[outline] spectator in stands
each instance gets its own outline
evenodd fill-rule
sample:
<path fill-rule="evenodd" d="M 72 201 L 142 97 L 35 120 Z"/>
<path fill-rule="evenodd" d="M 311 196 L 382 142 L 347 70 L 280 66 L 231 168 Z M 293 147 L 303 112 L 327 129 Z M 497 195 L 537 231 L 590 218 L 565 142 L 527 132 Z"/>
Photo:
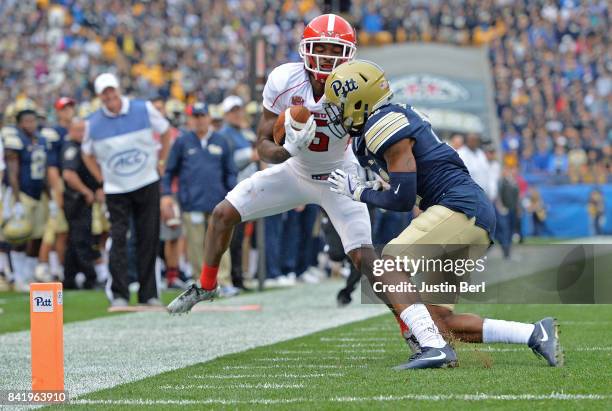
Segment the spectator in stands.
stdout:
<path fill-rule="evenodd" d="M 466 138 L 464 146 L 460 147 L 457 151 L 459 155 L 465 164 L 471 176 L 478 185 L 486 191 L 489 186 L 489 165 L 484 151 L 480 148 L 481 144 L 481 138 L 475 133 L 469 133 Z"/>
<path fill-rule="evenodd" d="M 553 155 L 550 158 L 549 164 L 547 170 L 549 174 L 556 176 L 567 175 L 568 167 L 568 159 L 564 145 L 558 144 L 555 147 Z"/>
<path fill-rule="evenodd" d="M 533 188 L 530 191 L 530 195 L 527 208 L 527 211 L 531 214 L 532 218 L 533 228 L 533 236 L 544 236 L 549 234 L 549 230 L 547 229 L 546 224 L 547 212 L 546 205 L 542 199 L 540 193 L 537 189 Z"/>
<path fill-rule="evenodd" d="M 213 209 L 236 184 L 236 171 L 228 141 L 223 135 L 211 129 L 209 112 L 205 103 L 198 102 L 187 108 L 187 114 L 190 119 L 191 128 L 184 130 L 174 143 L 168 158 L 167 168 L 162 180 L 162 197 L 161 202 L 162 220 L 166 221 L 176 217 L 171 187 L 172 180 L 178 176 L 178 201 L 182 211 L 187 247 L 187 252 L 193 276 L 199 275 L 203 262 L 204 242 L 207 222 Z M 230 258 L 228 252 L 222 259 L 220 270 L 220 282 L 230 277 Z M 234 294 L 238 291 L 232 288 L 231 283 L 222 284 L 225 294 Z"/>
<path fill-rule="evenodd" d="M 501 246 L 503 251 L 504 258 L 508 259 L 511 255 L 511 246 L 516 228 L 519 223 L 520 213 L 519 187 L 516 178 L 516 170 L 512 167 L 505 165 L 502 170 L 502 174 L 498 187 L 498 194 L 494 202 L 496 209 L 496 226 L 495 235 Z"/>
<path fill-rule="evenodd" d="M 61 153 L 62 171 L 62 176 L 65 183 L 64 198 L 64 207 L 69 227 L 68 244 L 65 258 L 64 287 L 68 289 L 77 287 L 76 278 L 77 273 L 82 272 L 86 278 L 82 288 L 93 288 L 96 282 L 97 275 L 94 266 L 94 261 L 100 257 L 100 253 L 93 247 L 95 242 L 92 232 L 92 206 L 95 201 L 104 202 L 104 194 L 101 186 L 91 174 L 81 159 L 81 145 L 85 131 L 85 121 L 76 117 L 71 123 Z"/>
<path fill-rule="evenodd" d="M 605 215 L 605 207 L 604 198 L 602 193 L 599 189 L 595 189 L 590 193 L 589 197 L 587 211 L 588 209 L 590 228 L 590 235 L 604 235 Z"/>
<path fill-rule="evenodd" d="M 159 177 L 163 172 L 168 149 L 169 123 L 150 102 L 132 99 L 121 95 L 119 81 L 113 74 L 103 73 L 97 77 L 94 84 L 95 90 L 102 103 L 102 107 L 91 115 L 87 121 L 86 133 L 82 143 L 83 161 L 96 180 L 103 185 L 107 206 L 110 213 L 112 246 L 109 259 L 109 267 L 112 279 L 107 293 L 113 307 L 123 307 L 128 305 L 129 295 L 127 272 L 128 265 L 127 232 L 133 218 L 137 250 L 138 281 L 140 285 L 138 293 L 138 303 L 150 305 L 160 305 L 155 277 L 155 266 L 159 237 L 160 194 Z M 160 133 L 161 148 L 158 155 L 158 145 L 153 136 L 154 132 Z"/>
<path fill-rule="evenodd" d="M 464 145 L 464 138 L 462 134 L 456 133 L 450 137 L 449 141 L 449 145 L 454 149 L 457 151 Z"/>

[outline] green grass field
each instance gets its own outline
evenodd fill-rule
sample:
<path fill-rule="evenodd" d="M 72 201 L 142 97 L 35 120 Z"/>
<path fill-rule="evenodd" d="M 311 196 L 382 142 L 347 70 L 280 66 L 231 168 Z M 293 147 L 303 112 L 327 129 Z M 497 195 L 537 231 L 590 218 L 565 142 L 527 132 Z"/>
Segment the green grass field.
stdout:
<path fill-rule="evenodd" d="M 474 305 L 458 307 L 460 311 L 471 311 L 485 316 L 531 322 L 548 315 L 555 315 L 561 323 L 561 340 L 566 356 L 566 365 L 562 368 L 551 368 L 537 358 L 525 346 L 460 344 L 456 346 L 460 359 L 460 367 L 448 370 L 395 371 L 390 368 L 405 361 L 408 356 L 407 348 L 399 337 L 394 320 L 388 314 L 276 344 L 249 350 L 82 396 L 61 408 L 86 410 L 101 409 L 249 409 L 311 409 L 326 410 L 349 409 L 369 410 L 378 409 L 423 409 L 444 410 L 469 407 L 473 409 L 611 410 L 612 404 L 612 306 L 510 305 Z"/>

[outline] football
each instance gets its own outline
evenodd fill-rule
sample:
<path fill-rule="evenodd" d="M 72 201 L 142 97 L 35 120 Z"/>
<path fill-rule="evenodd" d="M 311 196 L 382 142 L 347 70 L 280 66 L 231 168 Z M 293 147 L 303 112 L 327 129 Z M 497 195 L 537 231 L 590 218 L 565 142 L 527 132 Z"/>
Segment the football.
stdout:
<path fill-rule="evenodd" d="M 305 124 L 308 120 L 311 114 L 309 110 L 303 106 L 296 106 L 290 106 L 291 125 L 295 130 L 299 130 L 303 128 Z M 284 143 L 285 133 L 285 111 L 281 112 L 276 121 L 273 130 L 273 137 L 276 144 L 281 145 Z"/>

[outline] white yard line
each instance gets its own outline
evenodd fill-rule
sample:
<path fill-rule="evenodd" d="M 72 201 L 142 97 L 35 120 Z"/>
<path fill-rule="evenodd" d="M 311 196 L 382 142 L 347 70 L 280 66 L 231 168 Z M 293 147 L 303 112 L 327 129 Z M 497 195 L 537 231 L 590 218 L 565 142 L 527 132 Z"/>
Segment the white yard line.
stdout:
<path fill-rule="evenodd" d="M 290 378 L 292 379 L 297 378 L 301 379 L 302 378 L 306 379 L 311 378 L 343 377 L 345 375 L 342 373 L 314 373 L 306 374 L 284 373 L 279 374 L 222 374 L 200 375 L 196 375 L 189 377 L 195 379 L 236 379 L 259 378 Z"/>
<path fill-rule="evenodd" d="M 342 282 L 327 282 L 311 286 L 300 286 L 268 293 L 252 294 L 207 304 L 235 306 L 249 304 L 261 304 L 261 311 L 236 312 L 198 312 L 185 316 L 171 317 L 167 314 L 154 312 L 129 314 L 66 324 L 64 328 L 65 376 L 66 389 L 72 397 L 144 378 L 171 370 L 211 360 L 217 357 L 306 335 L 311 333 L 368 318 L 387 312 L 386 306 L 353 304 L 341 309 L 337 308 L 335 298 L 338 289 L 342 287 Z M 1 359 L 0 366 L 0 390 L 25 390 L 31 387 L 29 331 L 0 334 Z M 71 310 L 70 305 L 64 305 L 64 311 Z"/>
<path fill-rule="evenodd" d="M 279 364 L 275 364 L 271 365 L 245 365 L 227 366 L 223 366 L 223 370 L 240 370 L 263 369 L 288 369 L 295 370 L 295 368 L 304 368 L 327 369 L 347 369 L 364 368 L 368 368 L 368 364 L 356 365 L 345 365 L 323 364 L 293 364 L 289 365 Z"/>
<path fill-rule="evenodd" d="M 537 395 L 539 394 L 491 394 L 478 393 L 472 394 L 430 395 L 409 395 L 394 396 L 348 397 L 316 398 L 304 398 L 300 397 L 279 399 L 261 399 L 239 400 L 217 399 L 191 400 L 162 400 L 140 399 L 78 400 L 70 401 L 71 404 L 88 405 L 118 405 L 141 406 L 170 405 L 210 405 L 214 404 L 225 405 L 237 405 L 241 404 L 260 405 L 290 404 L 295 403 L 330 402 L 336 403 L 353 402 L 379 402 L 402 401 L 410 400 L 415 401 L 517 401 L 544 400 L 575 401 L 599 401 L 612 399 L 612 395 L 584 394 L 572 394 L 556 393 Z"/>
<path fill-rule="evenodd" d="M 178 385 L 163 385 L 158 388 L 162 390 L 182 390 L 205 389 L 259 389 L 268 390 L 287 389 L 300 389 L 306 386 L 303 384 L 282 384 L 270 383 L 250 384 L 244 383 L 242 384 L 218 385 L 193 385 L 195 384 L 186 385 L 182 384 Z"/>
<path fill-rule="evenodd" d="M 461 347 L 457 348 L 457 351 L 462 352 L 522 352 L 528 349 L 525 345 L 518 348 L 501 348 L 486 346 L 479 346 L 475 345 L 471 347 Z M 570 352 L 582 352 L 605 351 L 612 351 L 612 346 L 594 346 L 590 347 L 563 347 L 563 351 Z"/>

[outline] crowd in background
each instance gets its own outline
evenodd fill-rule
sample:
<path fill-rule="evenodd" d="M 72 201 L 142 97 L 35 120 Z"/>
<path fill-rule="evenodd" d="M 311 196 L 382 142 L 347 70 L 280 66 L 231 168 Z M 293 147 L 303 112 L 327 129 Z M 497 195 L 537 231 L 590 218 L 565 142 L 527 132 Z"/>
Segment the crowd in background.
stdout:
<path fill-rule="evenodd" d="M 267 39 L 267 65 L 271 68 L 282 62 L 298 59 L 297 46 L 305 23 L 327 7 L 312 0 L 182 1 L 129 1 L 103 0 L 92 3 L 81 0 L 68 0 L 27 2 L 8 0 L 1 3 L 2 21 L 0 47 L 0 107 L 6 107 L 20 97 L 28 96 L 52 116 L 52 104 L 60 95 L 69 95 L 82 102 L 84 111 L 92 100 L 91 83 L 94 76 L 109 70 L 117 73 L 126 92 L 145 98 L 161 95 L 188 103 L 203 100 L 217 105 L 227 94 L 236 94 L 248 101 L 254 98 L 245 85 L 248 78 L 251 41 L 256 34 Z M 465 45 L 488 45 L 501 130 L 503 155 L 531 179 L 538 182 L 538 176 L 553 176 L 556 182 L 605 182 L 610 173 L 612 134 L 610 110 L 612 91 L 612 52 L 609 3 L 605 1 L 542 0 L 538 1 L 487 0 L 439 1 L 355 0 L 346 9 L 359 34 L 360 44 L 394 41 L 431 41 Z"/>
<path fill-rule="evenodd" d="M 499 152 L 490 146 L 480 147 L 479 136 L 455 136 L 456 147 L 473 145 L 479 162 L 484 158 L 497 183 L 485 182 L 504 222 L 498 240 L 504 245 L 520 234 L 520 214 L 526 212 L 533 216 L 535 234 L 546 235 L 546 209 L 536 189 L 528 188 L 528 183 L 548 182 L 605 183 L 610 179 L 612 132 L 611 122 L 612 70 L 609 4 L 605 1 L 511 1 L 507 0 L 369 1 L 354 0 L 345 11 L 358 30 L 360 45 L 407 41 L 443 42 L 464 46 L 488 46 L 501 134 Z M 267 68 L 298 58 L 297 48 L 305 22 L 329 9 L 313 0 L 254 0 L 219 2 L 212 0 L 123 1 L 47 0 L 29 1 L 7 0 L 0 2 L 1 21 L 0 30 L 0 105 L 3 125 L 13 124 L 18 111 L 34 106 L 40 122 L 49 125 L 59 122 L 55 104 L 62 95 L 75 99 L 76 116 L 84 117 L 100 107 L 92 82 L 101 72 L 115 72 L 125 94 L 156 102 L 177 131 L 191 127 L 187 108 L 205 101 L 215 130 L 228 125 L 222 102 L 230 95 L 246 102 L 258 99 L 248 89 L 251 42 L 257 34 L 267 41 Z M 293 284 L 297 277 L 314 282 L 325 277 L 324 269 L 347 273 L 345 261 L 321 262 L 322 251 L 330 251 L 321 234 L 327 221 L 317 208 L 307 207 L 264 220 L 266 254 L 265 263 L 270 283 Z M 241 226 L 233 248 L 231 275 L 226 276 L 227 293 L 235 293 L 256 270 L 256 223 Z M 394 228 L 406 224 L 409 218 L 404 214 L 374 210 L 374 242 L 385 242 Z M 104 243 L 108 222 L 103 223 L 104 205 L 99 201 L 94 222 L 100 254 L 96 254 L 97 282 L 108 277 Z M 172 271 L 170 285 L 178 278 L 184 282 L 197 275 L 186 259 L 187 246 L 179 235 L 177 273 Z M 258 106 L 245 104 L 240 126 L 251 145 Z M 239 179 L 263 166 L 254 155 L 249 157 Z M 601 215 L 602 197 L 594 192 L 588 206 L 594 216 Z M 54 266 L 57 275 L 61 264 L 53 252 L 38 263 Z M 163 246 L 158 271 L 163 272 L 167 248 Z"/>
<path fill-rule="evenodd" d="M 391 1 L 354 1 L 353 6 L 361 23 L 361 29 L 376 39 L 386 39 L 381 33 L 387 33 L 392 40 L 431 41 L 463 45 L 487 45 L 494 79 L 495 98 L 502 136 L 501 145 L 505 161 L 518 166 L 528 180 L 561 183 L 604 183 L 609 180 L 612 157 L 612 43 L 610 39 L 611 21 L 609 1 L 542 0 L 538 1 L 523 0 L 411 1 Z"/>

